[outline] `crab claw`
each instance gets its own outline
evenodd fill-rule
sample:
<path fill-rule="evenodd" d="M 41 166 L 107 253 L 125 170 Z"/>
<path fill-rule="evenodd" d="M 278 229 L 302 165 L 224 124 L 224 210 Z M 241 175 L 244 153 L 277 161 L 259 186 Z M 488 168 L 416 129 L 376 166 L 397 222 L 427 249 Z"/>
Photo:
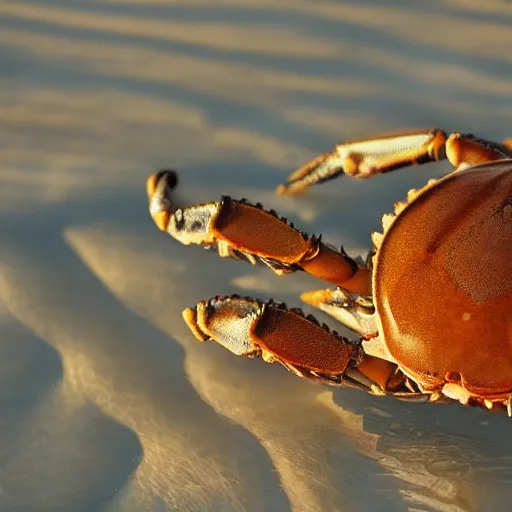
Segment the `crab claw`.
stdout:
<path fill-rule="evenodd" d="M 350 362 L 358 358 L 361 354 L 359 346 L 320 325 L 311 317 L 306 317 L 299 309 L 289 309 L 284 305 L 271 302 L 263 303 L 257 300 L 234 295 L 224 298 L 217 297 L 207 301 L 200 301 L 195 308 L 186 309 L 183 313 L 183 317 L 199 341 L 214 340 L 235 354 L 241 356 L 260 357 L 269 362 L 278 362 L 300 376 L 316 376 L 320 372 L 327 379 L 340 382 Z"/>
<path fill-rule="evenodd" d="M 146 184 L 146 190 L 148 198 L 150 202 L 150 213 L 155 223 L 164 232 L 167 228 L 171 214 L 174 210 L 171 198 L 170 192 L 177 186 L 178 180 L 176 171 L 170 170 L 162 170 L 148 177 Z"/>
<path fill-rule="evenodd" d="M 270 363 L 279 363 L 296 375 L 335 385 L 349 385 L 373 394 L 381 395 L 391 388 L 400 385 L 404 379 L 395 377 L 396 365 L 364 354 L 360 339 L 352 342 L 323 325 L 310 315 L 306 316 L 300 309 L 289 309 L 283 304 L 278 304 L 271 301 L 264 303 L 254 299 L 233 295 L 225 298 L 216 297 L 208 301 L 201 301 L 195 307 L 184 310 L 183 317 L 197 339 L 201 341 L 214 340 L 238 356 L 259 357 Z"/>
<path fill-rule="evenodd" d="M 171 171 L 162 171 L 148 178 L 147 189 L 151 215 L 160 229 L 166 231 L 174 238 L 185 245 L 194 244 L 208 248 L 215 247 L 218 251 L 220 256 L 246 260 L 253 264 L 261 261 L 278 274 L 288 273 L 302 270 L 333 284 L 340 285 L 361 293 L 367 293 L 369 286 L 369 272 L 358 264 L 343 251 L 338 251 L 329 247 L 321 242 L 321 237 L 311 236 L 298 230 L 284 218 L 279 217 L 275 211 L 264 209 L 261 204 L 252 205 L 245 200 L 235 200 L 225 196 L 218 202 L 209 202 L 175 210 L 170 194 L 176 183 L 176 174 Z"/>
<path fill-rule="evenodd" d="M 393 373 L 396 366 L 386 347 L 378 337 L 378 326 L 373 303 L 368 297 L 351 293 L 341 288 L 334 289 L 316 290 L 302 293 L 301 298 L 304 302 L 325 312 L 362 337 L 361 343 L 367 357 L 358 368 L 362 372 L 383 386 L 384 390 L 401 384 L 401 380 L 396 377 Z"/>

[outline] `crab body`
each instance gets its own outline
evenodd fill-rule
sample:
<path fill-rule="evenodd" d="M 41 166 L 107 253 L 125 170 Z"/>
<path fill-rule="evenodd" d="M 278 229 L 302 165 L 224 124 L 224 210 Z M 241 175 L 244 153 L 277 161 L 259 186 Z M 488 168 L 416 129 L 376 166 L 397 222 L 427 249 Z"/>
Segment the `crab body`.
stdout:
<path fill-rule="evenodd" d="M 214 339 L 235 354 L 280 363 L 295 374 L 335 385 L 350 385 L 377 395 L 391 394 L 399 398 L 421 401 L 456 401 L 468 405 L 505 407 L 512 416 L 512 150 L 510 142 L 499 144 L 456 133 L 448 137 L 438 129 L 368 139 L 338 146 L 334 152 L 322 155 L 292 174 L 279 193 L 291 193 L 343 174 L 364 178 L 408 165 L 447 158 L 457 170 L 410 193 L 406 201 L 395 203 L 395 213 L 383 216 L 384 233 L 372 233 L 373 248 L 366 263 L 350 257 L 343 249 L 336 251 L 316 237 L 301 232 L 271 210 L 230 198 L 182 209 L 173 208 L 171 192 L 176 183 L 176 174 L 163 171 L 149 178 L 147 186 L 152 215 L 158 225 L 183 243 L 216 247 L 221 256 L 242 259 L 254 264 L 261 262 L 280 274 L 303 270 L 338 286 L 334 289 L 305 292 L 301 299 L 333 316 L 360 336 L 350 341 L 300 311 L 277 303 L 235 296 L 210 299 L 184 311 L 184 318 L 199 341 Z"/>
<path fill-rule="evenodd" d="M 512 161 L 475 167 L 452 174 L 426 188 L 399 214 L 386 231 L 376 251 L 373 281 L 374 302 L 378 316 L 379 330 L 392 359 L 398 363 L 402 371 L 416 382 L 422 390 L 443 391 L 450 396 L 466 402 L 472 396 L 492 397 L 511 394 L 512 385 Z"/>

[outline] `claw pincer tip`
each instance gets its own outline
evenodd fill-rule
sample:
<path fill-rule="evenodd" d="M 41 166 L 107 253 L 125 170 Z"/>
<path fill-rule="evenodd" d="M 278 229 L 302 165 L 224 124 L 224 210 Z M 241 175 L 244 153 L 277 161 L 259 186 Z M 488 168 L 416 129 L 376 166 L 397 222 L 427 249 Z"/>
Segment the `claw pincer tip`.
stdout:
<path fill-rule="evenodd" d="M 146 184 L 146 190 L 150 205 L 150 213 L 154 221 L 160 230 L 166 231 L 172 211 L 172 204 L 170 196 L 170 192 L 176 187 L 178 180 L 176 171 L 170 170 L 162 170 L 148 177 Z"/>

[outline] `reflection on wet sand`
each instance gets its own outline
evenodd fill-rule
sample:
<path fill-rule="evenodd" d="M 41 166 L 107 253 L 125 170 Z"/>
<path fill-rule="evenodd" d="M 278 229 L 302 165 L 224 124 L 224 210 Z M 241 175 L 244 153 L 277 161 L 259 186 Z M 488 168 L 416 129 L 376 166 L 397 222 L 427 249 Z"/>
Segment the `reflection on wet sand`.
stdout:
<path fill-rule="evenodd" d="M 68 407 L 77 408 L 90 401 L 98 405 L 104 413 L 133 430 L 141 446 L 143 458 L 135 474 L 134 493 L 138 500 L 148 503 L 158 498 L 173 508 L 201 510 L 216 505 L 223 509 L 268 510 L 265 496 L 252 490 L 268 486 L 274 489 L 272 499 L 279 503 L 280 490 L 269 466 L 262 481 L 261 469 L 268 465 L 259 447 L 238 428 L 227 423 L 200 400 L 182 375 L 182 351 L 155 329 L 128 313 L 112 299 L 80 263 L 55 244 L 52 259 L 59 262 L 59 273 L 65 271 L 70 277 L 65 287 L 56 291 L 52 284 L 57 277 L 55 267 L 36 270 L 30 257 L 15 251 L 5 251 L 1 256 L 9 271 L 2 274 L 2 296 L 9 310 L 22 322 L 53 346 L 62 358 L 64 369 L 63 398 Z M 131 449 L 135 464 L 139 456 L 136 446 Z M 246 457 L 258 462 L 253 465 L 243 464 Z M 81 462 L 68 452 L 69 461 Z M 52 415 L 52 407 L 45 408 L 45 412 Z M 153 350 L 148 351 L 148 342 Z M 101 463 L 93 459 L 91 463 Z"/>
<path fill-rule="evenodd" d="M 177 246 L 151 225 L 143 190 L 146 176 L 157 168 L 174 166 L 182 171 L 178 198 L 185 203 L 217 199 L 224 193 L 263 202 L 331 242 L 365 249 L 382 213 L 414 187 L 447 170 L 447 166 L 428 166 L 363 183 L 347 180 L 320 187 L 302 198 L 277 198 L 272 190 L 290 171 L 340 140 L 412 126 L 437 126 L 500 139 L 511 136 L 512 12 L 507 1 L 439 0 L 435 2 L 357 1 L 189 0 L 0 1 L 2 95 L 0 113 L 0 333 L 0 508 L 71 510 L 287 511 L 374 510 L 448 511 L 509 510 L 512 455 L 507 442 L 511 423 L 504 417 L 457 407 L 420 407 L 302 382 L 279 367 L 238 359 L 214 345 L 196 343 L 180 319 L 180 310 L 206 297 L 237 292 L 298 303 L 297 294 L 312 282 L 302 275 L 280 279 L 261 269 L 224 261 L 202 251 Z"/>

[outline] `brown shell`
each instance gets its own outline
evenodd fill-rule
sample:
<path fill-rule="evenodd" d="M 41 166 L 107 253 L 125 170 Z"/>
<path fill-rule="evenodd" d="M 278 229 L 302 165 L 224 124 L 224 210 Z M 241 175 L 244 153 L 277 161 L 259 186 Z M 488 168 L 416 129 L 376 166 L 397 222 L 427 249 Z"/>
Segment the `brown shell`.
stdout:
<path fill-rule="evenodd" d="M 310 370 L 333 374 L 342 374 L 345 370 L 350 361 L 349 349 L 344 339 L 313 321 L 291 310 L 269 306 L 267 305 L 262 315 L 257 319 L 250 334 L 251 341 L 278 358 L 282 362 Z"/>
<path fill-rule="evenodd" d="M 374 296 L 386 345 L 398 364 L 425 389 L 437 389 L 445 382 L 459 382 L 471 393 L 484 397 L 512 391 L 512 161 L 508 160 L 475 167 L 464 171 L 453 173 L 425 190 L 399 214 L 385 235 L 378 252 L 374 278 Z"/>
<path fill-rule="evenodd" d="M 284 219 L 279 218 L 274 212 L 265 210 L 259 205 L 252 205 L 244 201 L 236 201 L 224 196 L 221 210 L 212 228 L 216 238 L 227 242 L 236 250 L 246 251 L 261 257 L 270 257 L 286 264 L 293 264 L 299 262 L 311 249 L 311 243 L 304 234 L 297 230 Z"/>

